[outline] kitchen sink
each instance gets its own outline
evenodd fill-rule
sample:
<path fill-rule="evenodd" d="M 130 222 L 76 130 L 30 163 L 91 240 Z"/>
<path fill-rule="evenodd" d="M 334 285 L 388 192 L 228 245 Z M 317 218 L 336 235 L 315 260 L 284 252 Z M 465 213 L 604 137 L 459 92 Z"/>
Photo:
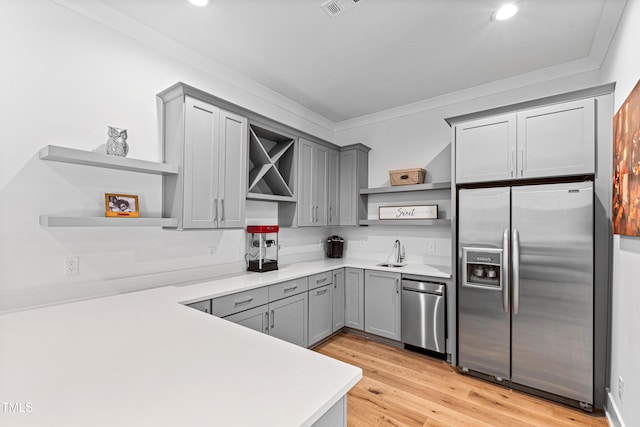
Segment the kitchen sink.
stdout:
<path fill-rule="evenodd" d="M 394 268 L 398 268 L 406 266 L 406 264 L 400 263 L 381 263 L 376 265 L 382 267 Z"/>

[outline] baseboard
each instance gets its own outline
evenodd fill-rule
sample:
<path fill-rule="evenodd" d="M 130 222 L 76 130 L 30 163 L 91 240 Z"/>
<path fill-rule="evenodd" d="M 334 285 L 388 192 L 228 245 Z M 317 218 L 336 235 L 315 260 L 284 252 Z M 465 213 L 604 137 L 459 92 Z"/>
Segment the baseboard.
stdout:
<path fill-rule="evenodd" d="M 607 398 L 605 406 L 605 414 L 610 426 L 613 427 L 626 427 L 624 422 L 613 397 L 608 388 L 607 390 Z"/>

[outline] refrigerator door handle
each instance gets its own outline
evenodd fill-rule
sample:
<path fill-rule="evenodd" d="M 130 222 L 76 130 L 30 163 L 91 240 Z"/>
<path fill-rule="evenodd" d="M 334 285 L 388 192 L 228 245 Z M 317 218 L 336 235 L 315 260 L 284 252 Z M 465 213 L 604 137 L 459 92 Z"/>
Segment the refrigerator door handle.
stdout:
<path fill-rule="evenodd" d="M 509 258 L 509 229 L 505 229 L 503 233 L 503 248 L 502 271 L 501 278 L 502 282 L 503 302 L 503 309 L 505 313 L 509 313 L 509 265 L 510 267 Z"/>
<path fill-rule="evenodd" d="M 513 258 L 512 262 L 513 266 L 512 278 L 513 290 L 513 314 L 516 315 L 518 314 L 519 304 L 519 296 L 520 274 L 520 252 L 519 233 L 517 229 L 513 229 L 513 252 L 512 254 Z"/>

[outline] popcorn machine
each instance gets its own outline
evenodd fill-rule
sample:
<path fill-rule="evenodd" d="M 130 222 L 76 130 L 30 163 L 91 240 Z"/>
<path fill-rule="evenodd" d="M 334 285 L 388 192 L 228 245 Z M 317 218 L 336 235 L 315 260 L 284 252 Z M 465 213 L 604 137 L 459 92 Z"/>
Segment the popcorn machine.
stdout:
<path fill-rule="evenodd" d="M 265 272 L 278 269 L 278 235 L 279 227 L 275 225 L 266 226 L 262 225 L 260 226 L 247 226 L 247 253 L 244 255 L 248 265 L 248 271 Z"/>

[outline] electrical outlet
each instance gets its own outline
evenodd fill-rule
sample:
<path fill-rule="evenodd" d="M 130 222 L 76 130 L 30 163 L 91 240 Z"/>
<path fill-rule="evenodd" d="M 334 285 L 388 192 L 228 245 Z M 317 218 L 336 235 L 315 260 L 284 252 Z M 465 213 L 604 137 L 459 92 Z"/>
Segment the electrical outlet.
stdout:
<path fill-rule="evenodd" d="M 435 241 L 429 241 L 427 245 L 427 251 L 431 253 L 435 253 L 436 251 L 436 245 Z"/>
<path fill-rule="evenodd" d="M 360 248 L 364 248 L 366 245 L 366 240 L 364 239 L 360 239 L 359 242 L 359 246 Z"/>
<path fill-rule="evenodd" d="M 624 382 L 622 377 L 620 376 L 619 375 L 618 382 L 618 395 L 621 403 L 623 402 L 624 388 Z"/>
<path fill-rule="evenodd" d="M 207 256 L 210 258 L 214 258 L 216 254 L 217 250 L 217 246 L 213 245 L 214 246 L 209 246 L 207 249 Z"/>
<path fill-rule="evenodd" d="M 78 275 L 79 273 L 79 257 L 77 256 L 69 256 L 64 259 L 64 275 L 67 276 Z"/>

